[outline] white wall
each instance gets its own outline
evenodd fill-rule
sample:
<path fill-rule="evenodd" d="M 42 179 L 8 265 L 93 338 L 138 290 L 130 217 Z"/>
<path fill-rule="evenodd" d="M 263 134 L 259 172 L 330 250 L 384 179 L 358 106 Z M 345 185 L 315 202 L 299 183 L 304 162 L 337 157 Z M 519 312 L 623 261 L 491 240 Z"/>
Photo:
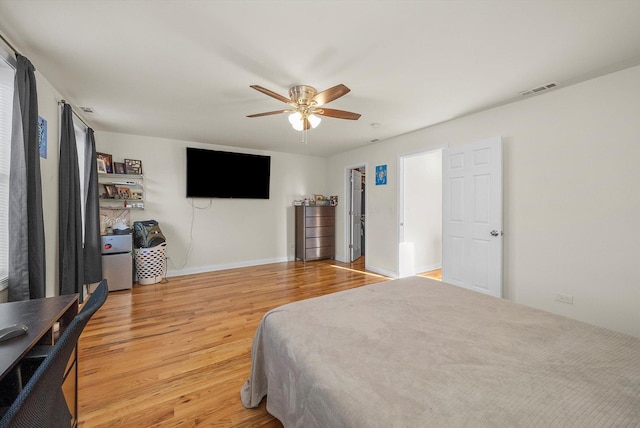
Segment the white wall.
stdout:
<path fill-rule="evenodd" d="M 293 200 L 317 193 L 326 193 L 326 160 L 322 158 L 271 152 L 256 151 L 180 141 L 105 132 L 95 132 L 97 151 L 113 154 L 113 161 L 120 162 L 127 158 L 141 160 L 145 179 L 145 211 L 131 211 L 131 221 L 150 219 L 156 219 L 167 239 L 168 264 L 169 276 L 290 260 L 294 259 L 294 219 Z M 187 146 L 201 148 L 271 155 L 270 200 L 217 199 L 185 198 L 186 180 L 185 175 Z M 211 180 L 230 180 L 234 177 L 218 176 L 211 170 Z"/>
<path fill-rule="evenodd" d="M 59 147 L 59 125 L 60 121 L 58 101 L 64 99 L 37 70 L 35 74 L 37 83 L 38 105 L 39 115 L 47 120 L 47 159 L 40 158 L 42 186 L 43 217 L 44 221 L 46 264 L 46 296 L 53 296 L 58 294 L 58 277 L 59 273 L 58 264 L 58 217 L 58 207 Z"/>
<path fill-rule="evenodd" d="M 467 143 L 502 135 L 504 144 L 504 278 L 505 296 L 514 301 L 631 334 L 640 336 L 640 271 L 637 267 L 640 255 L 640 166 L 640 66 L 629 69 L 483 112 L 478 113 L 330 158 L 328 168 L 328 192 L 344 196 L 344 166 L 366 162 L 372 170 L 377 165 L 388 164 L 388 186 L 376 186 L 368 181 L 367 266 L 377 271 L 397 273 L 397 159 L 400 154 L 441 146 Z M 340 214 L 337 219 L 337 257 L 344 259 L 345 228 Z M 556 292 L 574 296 L 574 305 L 555 302 Z"/>

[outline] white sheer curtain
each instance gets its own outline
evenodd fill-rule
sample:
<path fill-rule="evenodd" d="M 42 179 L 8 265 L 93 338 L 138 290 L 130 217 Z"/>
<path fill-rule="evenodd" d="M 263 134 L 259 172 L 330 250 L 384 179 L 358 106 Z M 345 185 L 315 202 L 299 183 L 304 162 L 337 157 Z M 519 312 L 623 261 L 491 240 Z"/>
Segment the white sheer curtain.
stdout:
<path fill-rule="evenodd" d="M 15 67 L 9 63 L 4 58 L 0 58 L 0 293 L 7 289 L 8 283 L 8 265 L 9 249 L 8 234 L 9 178 L 11 135 Z M 2 295 L 0 295 L 0 301 L 2 301 Z M 0 54 L 4 54 L 3 50 Z"/>
<path fill-rule="evenodd" d="M 85 142 L 87 138 L 87 126 L 78 119 L 74 115 L 73 118 L 74 131 L 76 140 L 76 145 L 79 169 L 81 203 L 81 213 L 83 237 L 82 243 L 84 243 L 86 201 L 85 176 L 85 167 L 84 169 L 86 154 L 86 146 Z"/>

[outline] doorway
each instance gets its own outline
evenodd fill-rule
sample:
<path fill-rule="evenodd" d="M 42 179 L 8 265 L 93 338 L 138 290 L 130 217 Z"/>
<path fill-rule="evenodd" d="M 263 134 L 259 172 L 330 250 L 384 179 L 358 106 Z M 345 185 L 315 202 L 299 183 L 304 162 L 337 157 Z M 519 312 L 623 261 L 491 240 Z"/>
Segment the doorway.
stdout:
<path fill-rule="evenodd" d="M 402 156 L 400 160 L 400 185 L 399 198 L 400 214 L 398 276 L 404 277 L 441 269 L 442 265 L 442 159 L 443 149 L 438 149 Z"/>
<path fill-rule="evenodd" d="M 503 268 L 502 251 L 503 240 L 502 221 L 502 137 L 493 137 L 488 139 L 435 150 L 402 156 L 399 161 L 398 215 L 399 219 L 398 276 L 402 277 L 436 269 L 440 264 L 442 281 L 502 298 L 502 272 Z M 426 226 L 427 219 L 439 219 L 439 227 L 433 223 L 427 233 L 417 230 Z"/>
<path fill-rule="evenodd" d="M 349 262 L 353 262 L 365 256 L 366 228 L 366 218 L 365 214 L 366 200 L 366 165 L 347 168 L 347 177 L 348 213 L 349 235 L 348 251 L 347 251 Z"/>

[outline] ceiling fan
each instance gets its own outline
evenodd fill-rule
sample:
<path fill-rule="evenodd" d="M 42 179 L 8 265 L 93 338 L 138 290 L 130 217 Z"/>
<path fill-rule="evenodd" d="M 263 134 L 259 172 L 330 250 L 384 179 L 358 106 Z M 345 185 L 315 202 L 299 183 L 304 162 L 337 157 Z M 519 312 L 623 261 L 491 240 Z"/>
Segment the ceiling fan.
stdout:
<path fill-rule="evenodd" d="M 361 115 L 357 113 L 341 110 L 325 108 L 322 106 L 350 92 L 349 88 L 342 84 L 340 84 L 319 93 L 313 86 L 301 85 L 292 86 L 289 90 L 290 99 L 258 85 L 251 85 L 250 87 L 256 90 L 287 104 L 291 105 L 294 109 L 279 110 L 255 114 L 246 116 L 251 118 L 284 113 L 290 113 L 289 120 L 294 129 L 301 131 L 316 127 L 321 122 L 321 116 L 352 120 L 357 120 Z"/>

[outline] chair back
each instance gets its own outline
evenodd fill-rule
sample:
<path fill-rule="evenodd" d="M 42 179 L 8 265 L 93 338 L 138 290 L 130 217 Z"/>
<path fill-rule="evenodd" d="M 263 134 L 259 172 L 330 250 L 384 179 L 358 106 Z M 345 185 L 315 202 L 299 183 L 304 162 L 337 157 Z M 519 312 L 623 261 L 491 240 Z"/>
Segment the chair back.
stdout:
<path fill-rule="evenodd" d="M 84 328 L 93 314 L 104 304 L 108 295 L 107 279 L 103 279 L 82 309 L 74 318 L 61 335 L 51 351 L 40 365 L 16 399 L 0 421 L 0 428 L 26 428 L 67 427 L 71 426 L 71 415 L 62 391 L 65 370 L 70 357 Z"/>
<path fill-rule="evenodd" d="M 96 288 L 79 313 L 78 316 L 86 319 L 85 326 L 88 321 L 99 308 L 103 305 L 107 298 L 109 293 L 107 281 L 106 279 L 103 279 Z"/>

